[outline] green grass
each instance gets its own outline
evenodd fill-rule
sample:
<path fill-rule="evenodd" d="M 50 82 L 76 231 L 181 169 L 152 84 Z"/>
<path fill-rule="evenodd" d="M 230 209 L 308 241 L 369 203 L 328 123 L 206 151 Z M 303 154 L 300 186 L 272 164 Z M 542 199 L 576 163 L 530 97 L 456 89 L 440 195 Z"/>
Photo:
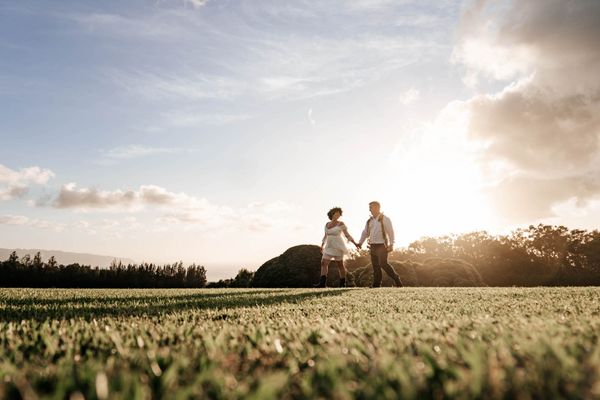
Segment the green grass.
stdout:
<path fill-rule="evenodd" d="M 423 398 L 600 398 L 600 289 L 594 288 L 386 288 L 382 289 L 315 289 L 125 290 L 0 289 L 0 398 L 127 398 Z"/>

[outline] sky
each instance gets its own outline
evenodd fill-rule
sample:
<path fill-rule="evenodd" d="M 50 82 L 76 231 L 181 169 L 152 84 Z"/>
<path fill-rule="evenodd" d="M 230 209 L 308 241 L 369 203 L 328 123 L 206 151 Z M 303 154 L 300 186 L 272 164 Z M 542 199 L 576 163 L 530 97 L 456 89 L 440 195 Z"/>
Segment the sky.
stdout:
<path fill-rule="evenodd" d="M 328 209 L 339 205 L 352 235 L 359 237 L 368 215 L 368 202 L 378 200 L 395 226 L 397 248 L 423 237 L 482 230 L 498 235 L 529 224 L 547 223 L 587 229 L 600 228 L 600 37 L 600 2 L 593 0 L 464 1 L 424 0 L 230 1 L 226 0 L 38 1 L 21 0 L 0 2 L 0 247 L 52 249 L 100 254 L 163 263 L 180 260 L 206 265 L 209 278 L 228 277 L 242 267 L 254 269 L 294 245 L 321 242 Z"/>

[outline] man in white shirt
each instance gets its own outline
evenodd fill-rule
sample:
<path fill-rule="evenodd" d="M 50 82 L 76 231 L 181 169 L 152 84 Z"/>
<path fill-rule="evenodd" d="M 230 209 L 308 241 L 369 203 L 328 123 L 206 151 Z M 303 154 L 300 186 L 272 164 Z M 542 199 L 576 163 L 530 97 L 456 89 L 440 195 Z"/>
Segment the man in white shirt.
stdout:
<path fill-rule="evenodd" d="M 390 218 L 382 214 L 380 210 L 380 202 L 374 201 L 369 203 L 369 209 L 372 215 L 366 223 L 359 242 L 356 247 L 361 248 L 365 240 L 368 239 L 372 266 L 374 272 L 373 287 L 380 287 L 382 279 L 382 269 L 394 280 L 395 286 L 399 287 L 403 286 L 399 277 L 387 260 L 389 252 L 393 251 L 394 237 L 394 232 Z"/>

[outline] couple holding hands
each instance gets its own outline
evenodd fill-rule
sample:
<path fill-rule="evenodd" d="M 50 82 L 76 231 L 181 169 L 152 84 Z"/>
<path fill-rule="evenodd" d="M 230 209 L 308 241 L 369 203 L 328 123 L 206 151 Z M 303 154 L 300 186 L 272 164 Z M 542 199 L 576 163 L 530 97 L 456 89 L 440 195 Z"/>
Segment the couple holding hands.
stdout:
<path fill-rule="evenodd" d="M 382 269 L 393 279 L 397 287 L 401 288 L 402 284 L 399 277 L 387 260 L 389 252 L 393 251 L 394 233 L 390 218 L 380 212 L 380 202 L 374 201 L 369 203 L 369 208 L 371 216 L 367 221 L 359 242 L 355 241 L 349 233 L 345 224 L 339 220 L 342 214 L 342 209 L 338 207 L 332 208 L 327 214 L 330 220 L 325 226 L 325 234 L 323 238 L 321 249 L 322 254 L 321 267 L 321 274 L 319 283 L 313 286 L 320 288 L 325 288 L 329 263 L 333 261 L 339 261 L 340 287 L 346 287 L 346 271 L 344 263 L 344 259 L 350 254 L 342 235 L 359 249 L 367 238 L 374 275 L 372 287 L 380 287 L 382 279 Z"/>

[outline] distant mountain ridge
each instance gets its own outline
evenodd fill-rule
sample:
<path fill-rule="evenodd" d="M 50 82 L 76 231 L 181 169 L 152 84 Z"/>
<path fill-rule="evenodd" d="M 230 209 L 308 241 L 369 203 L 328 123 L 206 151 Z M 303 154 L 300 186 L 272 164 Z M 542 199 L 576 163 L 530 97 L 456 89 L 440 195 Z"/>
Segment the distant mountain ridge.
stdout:
<path fill-rule="evenodd" d="M 129 258 L 100 255 L 85 253 L 79 253 L 54 250 L 30 249 L 10 249 L 0 248 L 0 260 L 5 261 L 14 250 L 20 258 L 29 253 L 32 259 L 36 253 L 40 252 L 43 261 L 46 262 L 52 256 L 54 256 L 58 264 L 66 265 L 76 263 L 83 265 L 97 266 L 102 268 L 109 267 L 111 263 L 114 259 L 119 260 L 124 264 L 133 264 L 136 262 Z"/>

